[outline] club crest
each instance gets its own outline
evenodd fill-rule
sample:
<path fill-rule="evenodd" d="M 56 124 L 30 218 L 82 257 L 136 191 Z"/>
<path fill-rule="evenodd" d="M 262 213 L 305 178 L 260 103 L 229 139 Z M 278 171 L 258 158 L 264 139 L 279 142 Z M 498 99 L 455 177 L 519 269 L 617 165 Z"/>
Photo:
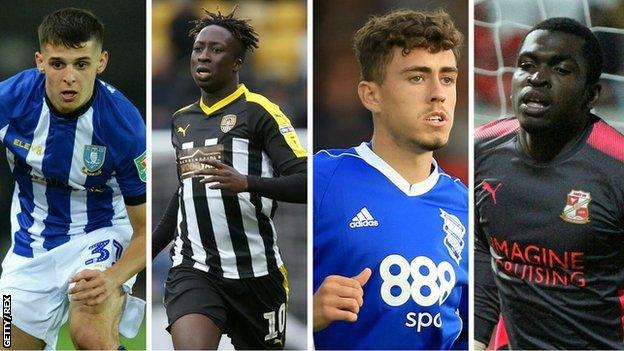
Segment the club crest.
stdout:
<path fill-rule="evenodd" d="M 578 190 L 573 190 L 567 194 L 567 202 L 560 216 L 563 220 L 571 223 L 580 224 L 584 224 L 590 222 L 589 207 L 589 203 L 591 202 L 591 198 L 590 193 Z"/>
<path fill-rule="evenodd" d="M 226 133 L 233 129 L 236 123 L 237 117 L 237 116 L 233 114 L 229 114 L 222 117 L 220 125 L 220 128 L 223 133 Z"/>
<path fill-rule="evenodd" d="M 443 242 L 447 249 L 452 259 L 459 265 L 460 260 L 462 259 L 461 255 L 465 244 L 464 239 L 466 230 L 464 225 L 463 225 L 458 217 L 440 209 L 440 216 L 444 221 L 442 228 L 446 234 Z"/>
<path fill-rule="evenodd" d="M 106 147 L 97 145 L 85 145 L 83 153 L 83 161 L 84 165 L 81 170 L 81 171 L 88 176 L 96 176 L 102 174 L 101 170 L 100 170 L 104 163 L 106 154 Z"/>

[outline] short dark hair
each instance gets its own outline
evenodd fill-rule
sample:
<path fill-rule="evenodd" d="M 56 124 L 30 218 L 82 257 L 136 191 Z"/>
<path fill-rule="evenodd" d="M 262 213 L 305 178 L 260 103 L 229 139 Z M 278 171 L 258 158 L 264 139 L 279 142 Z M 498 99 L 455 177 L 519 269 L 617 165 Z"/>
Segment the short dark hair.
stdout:
<path fill-rule="evenodd" d="M 101 46 L 103 42 L 104 26 L 92 13 L 84 9 L 70 8 L 65 8 L 53 12 L 45 16 L 38 28 L 38 32 L 40 48 L 43 48 L 45 44 L 59 45 L 63 45 L 68 48 L 81 48 L 85 42 L 92 40 Z"/>
<path fill-rule="evenodd" d="M 564 17 L 553 17 L 545 20 L 535 25 L 527 34 L 537 30 L 556 31 L 570 34 L 584 39 L 583 51 L 583 55 L 587 61 L 588 67 L 586 84 L 592 84 L 597 83 L 602 72 L 603 62 L 603 52 L 596 36 L 588 27 L 573 19 Z"/>
<path fill-rule="evenodd" d="M 355 33 L 354 40 L 354 46 L 361 73 L 361 79 L 369 81 L 383 82 L 385 67 L 392 59 L 392 49 L 396 46 L 403 48 L 402 54 L 407 55 L 413 48 L 427 48 L 430 52 L 435 53 L 444 50 L 452 50 L 456 58 L 459 58 L 459 48 L 463 42 L 463 36 L 456 28 L 449 14 L 441 10 L 431 13 L 404 9 L 393 11 L 383 16 L 372 16 L 366 24 Z"/>
<path fill-rule="evenodd" d="M 228 15 L 224 15 L 217 9 L 217 13 L 213 13 L 204 8 L 206 16 L 191 22 L 194 23 L 194 27 L 189 31 L 189 36 L 195 39 L 202 29 L 211 25 L 216 25 L 227 29 L 242 45 L 242 49 L 238 56 L 242 60 L 244 60 L 247 52 L 258 48 L 259 37 L 255 30 L 250 23 L 250 19 L 244 19 L 233 17 L 238 7 L 239 6 L 234 6 L 233 10 Z"/>

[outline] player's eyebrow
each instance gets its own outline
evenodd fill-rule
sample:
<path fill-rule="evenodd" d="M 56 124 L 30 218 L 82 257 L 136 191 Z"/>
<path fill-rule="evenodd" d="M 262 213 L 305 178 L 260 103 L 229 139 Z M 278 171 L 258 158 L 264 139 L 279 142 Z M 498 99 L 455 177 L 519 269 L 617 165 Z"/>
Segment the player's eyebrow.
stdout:
<path fill-rule="evenodd" d="M 400 72 L 402 73 L 413 72 L 432 73 L 433 71 L 431 67 L 425 66 L 410 66 L 405 68 Z M 444 66 L 439 69 L 440 72 L 445 73 L 457 73 L 458 71 L 457 67 L 449 66 Z"/>
<path fill-rule="evenodd" d="M 88 56 L 83 56 L 81 57 L 79 57 L 72 60 L 74 61 L 90 61 L 92 57 Z M 52 56 L 54 57 L 51 57 L 47 60 L 51 60 L 66 61 L 67 59 L 67 58 Z M 71 59 L 70 60 L 71 62 Z"/>

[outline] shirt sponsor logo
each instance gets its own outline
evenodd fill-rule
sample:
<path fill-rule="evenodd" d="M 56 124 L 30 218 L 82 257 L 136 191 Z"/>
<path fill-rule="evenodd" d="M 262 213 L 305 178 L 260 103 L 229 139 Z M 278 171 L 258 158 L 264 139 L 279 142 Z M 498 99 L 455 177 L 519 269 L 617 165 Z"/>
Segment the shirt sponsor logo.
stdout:
<path fill-rule="evenodd" d="M 579 190 L 573 190 L 567 194 L 567 202 L 560 216 L 563 220 L 571 223 L 580 224 L 585 224 L 590 222 L 589 209 L 589 204 L 591 200 L 590 193 Z"/>
<path fill-rule="evenodd" d="M 222 117 L 220 125 L 220 128 L 223 133 L 226 133 L 233 129 L 236 124 L 237 116 L 233 114 L 229 114 Z"/>
<path fill-rule="evenodd" d="M 85 145 L 83 153 L 83 161 L 84 165 L 81 169 L 82 172 L 88 176 L 96 176 L 102 174 L 101 170 L 100 170 L 104 163 L 106 154 L 106 147 L 98 145 Z"/>
<path fill-rule="evenodd" d="M 567 286 L 571 285 L 582 287 L 586 286 L 586 279 L 584 275 L 585 259 L 583 251 L 556 250 L 552 248 L 533 244 L 527 244 L 501 239 L 491 236 L 490 243 L 496 265 L 494 269 L 495 273 L 507 280 L 513 277 L 535 284 L 546 286 Z"/>
<path fill-rule="evenodd" d="M 461 254 L 465 244 L 463 239 L 466 231 L 465 227 L 457 216 L 451 214 L 439 208 L 440 212 L 440 216 L 444 221 L 442 228 L 446 235 L 443 242 L 446 247 L 451 258 L 459 265 L 459 263 L 462 258 Z"/>

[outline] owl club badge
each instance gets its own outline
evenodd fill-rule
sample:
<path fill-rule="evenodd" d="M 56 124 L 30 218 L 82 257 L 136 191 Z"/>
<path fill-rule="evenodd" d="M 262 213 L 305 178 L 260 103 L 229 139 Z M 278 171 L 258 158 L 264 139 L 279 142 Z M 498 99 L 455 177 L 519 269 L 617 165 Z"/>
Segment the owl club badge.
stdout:
<path fill-rule="evenodd" d="M 578 224 L 584 224 L 590 222 L 589 209 L 589 204 L 591 200 L 590 193 L 578 190 L 573 190 L 567 194 L 567 202 L 560 216 L 563 220 L 571 223 Z"/>
<path fill-rule="evenodd" d="M 88 176 L 97 176 L 102 173 L 101 168 L 104 164 L 106 153 L 106 147 L 97 145 L 85 145 L 83 153 L 83 161 L 84 165 L 81 170 L 85 174 Z"/>

